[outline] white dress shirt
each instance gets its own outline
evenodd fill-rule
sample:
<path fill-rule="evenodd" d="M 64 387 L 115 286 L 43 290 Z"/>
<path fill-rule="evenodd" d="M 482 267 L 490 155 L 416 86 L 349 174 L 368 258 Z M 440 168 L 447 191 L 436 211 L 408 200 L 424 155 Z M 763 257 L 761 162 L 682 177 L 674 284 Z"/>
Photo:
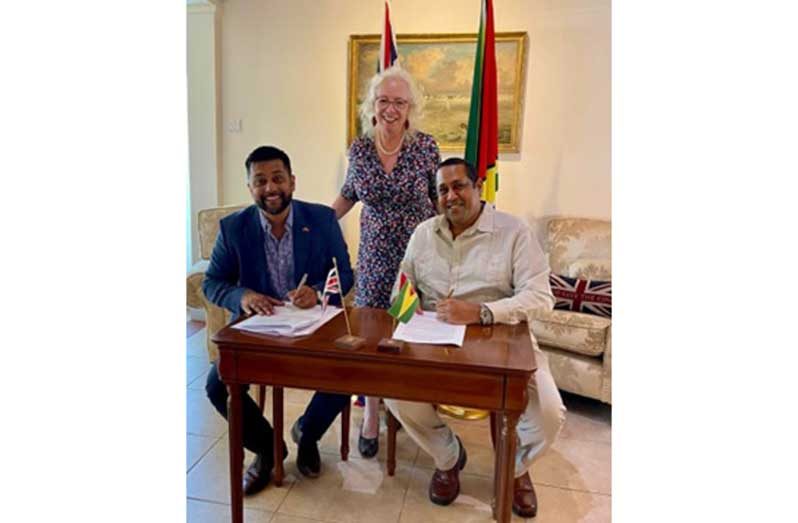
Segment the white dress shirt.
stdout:
<path fill-rule="evenodd" d="M 512 215 L 497 211 L 489 204 L 485 204 L 478 220 L 454 239 L 445 215 L 439 215 L 419 224 L 410 239 L 401 267 L 416 287 L 424 310 L 434 310 L 436 302 L 451 294 L 453 298 L 486 305 L 492 312 L 495 323 L 514 324 L 527 320 L 529 311 L 538 308 L 552 310 L 554 301 L 549 282 L 550 269 L 543 252 L 528 226 Z"/>

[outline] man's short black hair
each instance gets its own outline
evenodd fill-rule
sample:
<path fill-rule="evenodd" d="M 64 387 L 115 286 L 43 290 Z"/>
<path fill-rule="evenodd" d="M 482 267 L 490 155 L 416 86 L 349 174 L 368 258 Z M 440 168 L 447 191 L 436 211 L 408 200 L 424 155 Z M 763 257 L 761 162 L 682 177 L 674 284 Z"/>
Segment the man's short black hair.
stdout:
<path fill-rule="evenodd" d="M 463 165 L 466 169 L 468 178 L 472 181 L 473 184 L 476 184 L 478 178 L 476 168 L 472 164 L 465 160 L 461 158 L 456 157 L 452 157 L 444 161 L 439 164 L 438 169 L 449 166 Z"/>
<path fill-rule="evenodd" d="M 292 174 L 290 160 L 287 154 L 280 149 L 273 146 L 260 146 L 250 153 L 245 162 L 247 178 L 249 178 L 251 165 L 255 163 L 274 160 L 281 160 L 289 174 Z"/>

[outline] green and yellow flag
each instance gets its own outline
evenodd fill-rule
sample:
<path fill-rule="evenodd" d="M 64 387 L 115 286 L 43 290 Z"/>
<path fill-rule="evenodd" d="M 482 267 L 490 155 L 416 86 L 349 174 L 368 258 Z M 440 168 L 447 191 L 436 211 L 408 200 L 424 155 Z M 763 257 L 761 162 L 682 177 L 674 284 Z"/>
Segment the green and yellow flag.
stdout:
<path fill-rule="evenodd" d="M 419 299 L 412 284 L 403 272 L 400 275 L 400 290 L 397 296 L 388 311 L 389 314 L 403 323 L 407 323 L 413 316 L 419 305 Z"/>
<path fill-rule="evenodd" d="M 492 0 L 482 0 L 480 24 L 477 46 L 466 144 L 465 159 L 476 167 L 478 175 L 483 181 L 482 199 L 495 204 L 495 194 L 498 189 L 498 128 L 497 79 L 495 51 L 495 37 Z"/>

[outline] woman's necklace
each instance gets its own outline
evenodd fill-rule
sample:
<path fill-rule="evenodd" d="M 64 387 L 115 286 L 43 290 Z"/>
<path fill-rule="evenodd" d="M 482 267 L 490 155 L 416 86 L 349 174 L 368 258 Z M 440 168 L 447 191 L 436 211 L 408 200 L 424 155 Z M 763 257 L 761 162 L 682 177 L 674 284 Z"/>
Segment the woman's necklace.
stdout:
<path fill-rule="evenodd" d="M 375 132 L 375 143 L 379 151 L 383 154 L 387 156 L 393 156 L 399 152 L 403 144 L 403 140 L 400 140 L 398 145 L 393 151 L 389 151 L 382 145 L 382 141 L 380 137 L 379 132 Z"/>

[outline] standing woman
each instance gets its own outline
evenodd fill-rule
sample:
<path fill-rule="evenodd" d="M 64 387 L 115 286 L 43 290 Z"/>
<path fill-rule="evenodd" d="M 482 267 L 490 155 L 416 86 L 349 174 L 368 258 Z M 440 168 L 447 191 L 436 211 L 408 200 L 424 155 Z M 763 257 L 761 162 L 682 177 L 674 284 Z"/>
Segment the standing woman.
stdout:
<path fill-rule="evenodd" d="M 360 108 L 363 135 L 354 141 L 349 150 L 349 165 L 345 182 L 332 206 L 340 220 L 358 200 L 364 203 L 360 218 L 360 237 L 355 286 L 355 307 L 389 308 L 391 291 L 410 236 L 418 224 L 436 214 L 435 203 L 436 199 L 435 174 L 440 158 L 438 146 L 432 137 L 415 129 L 421 113 L 422 98 L 413 78 L 401 66 L 396 65 L 371 78 L 366 98 Z M 368 397 L 366 401 L 358 448 L 363 457 L 373 457 L 378 453 L 379 418 L 378 414 L 379 398 Z"/>

